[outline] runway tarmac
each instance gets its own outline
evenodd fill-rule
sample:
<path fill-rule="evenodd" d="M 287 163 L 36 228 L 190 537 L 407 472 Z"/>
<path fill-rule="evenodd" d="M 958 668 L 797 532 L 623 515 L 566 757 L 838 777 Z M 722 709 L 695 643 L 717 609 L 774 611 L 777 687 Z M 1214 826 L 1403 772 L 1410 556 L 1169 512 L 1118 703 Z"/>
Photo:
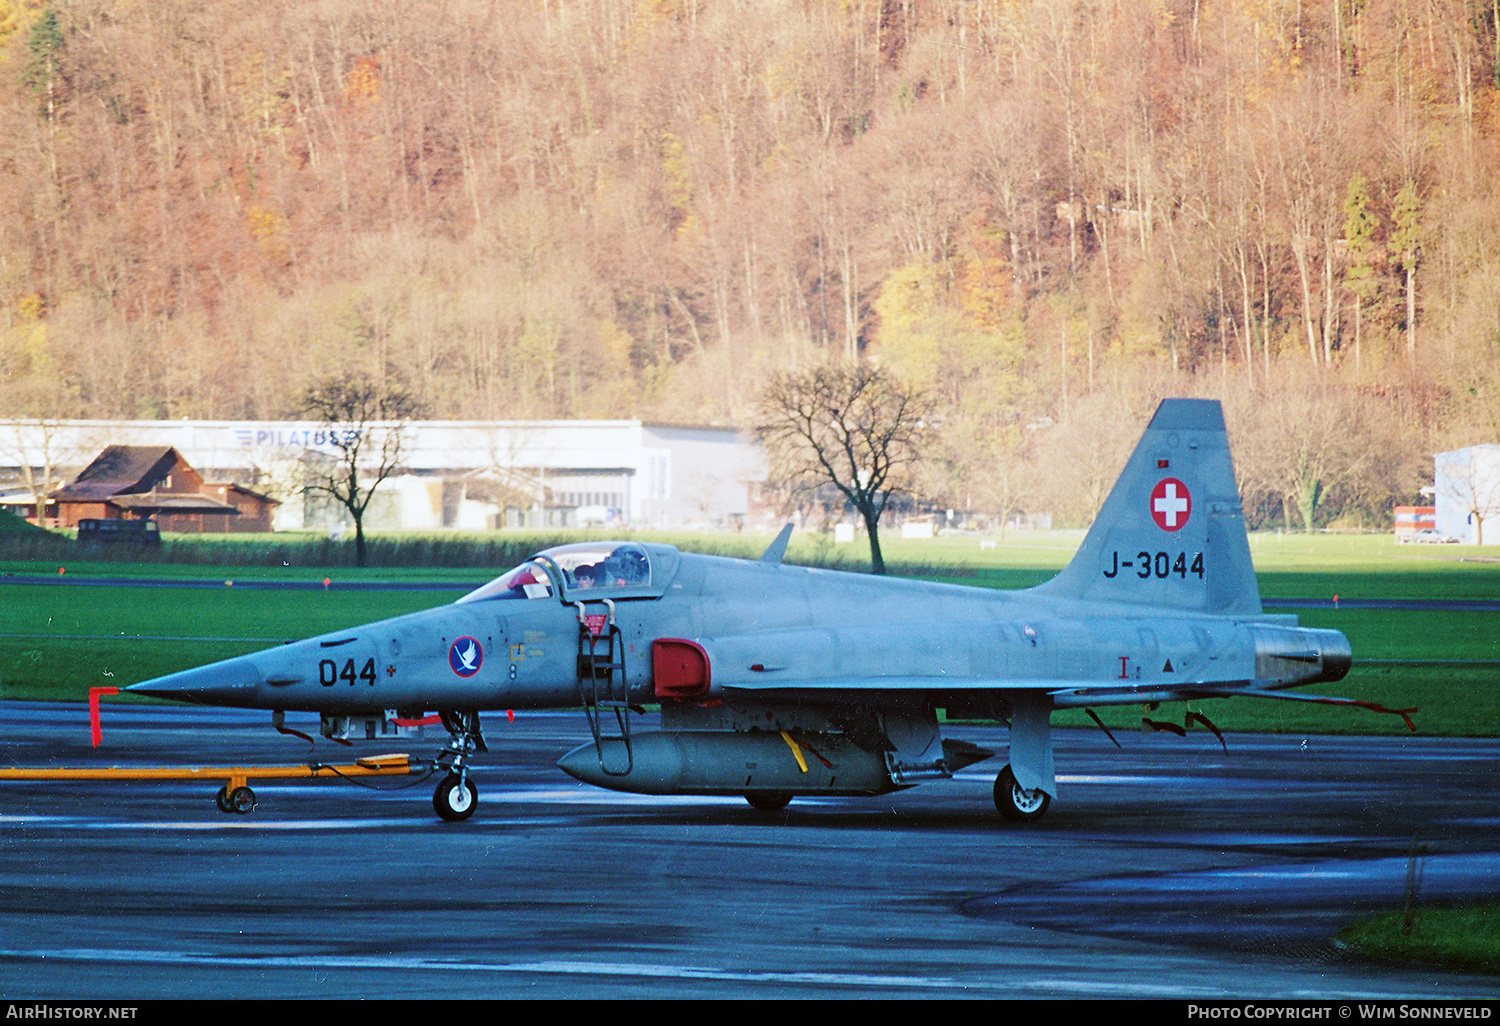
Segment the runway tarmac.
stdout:
<path fill-rule="evenodd" d="M 800 799 L 782 814 L 758 814 L 738 799 L 663 799 L 614 794 L 574 782 L 554 767 L 559 755 L 588 737 L 581 712 L 487 717 L 489 752 L 477 765 L 481 807 L 467 823 L 442 823 L 431 812 L 432 781 L 378 780 L 379 791 L 333 781 L 256 786 L 260 806 L 247 816 L 221 814 L 206 783 L 0 783 L 0 990 L 8 999 L 576 997 L 957 997 L 1361 1000 L 1496 997 L 1500 979 L 1367 964 L 1329 942 L 1343 922 L 1401 905 L 1416 844 L 1422 901 L 1437 904 L 1500 894 L 1500 740 L 1227 736 L 1227 755 L 1210 735 L 1124 734 L 1120 752 L 1097 732 L 1057 731 L 1058 800 L 1041 823 L 1004 825 L 989 799 L 1000 758 L 972 766 L 958 778 L 875 799 Z M 273 733 L 266 713 L 105 704 L 101 748 L 91 748 L 86 706 L 2 702 L 4 765 L 237 765 L 348 761 L 351 750 L 320 739 L 315 746 Z M 353 756 L 401 750 L 428 758 L 443 738 L 361 744 Z M 1004 750 L 1003 730 L 958 728 L 953 736 Z M 289 724 L 316 734 L 316 719 L 288 715 Z"/>

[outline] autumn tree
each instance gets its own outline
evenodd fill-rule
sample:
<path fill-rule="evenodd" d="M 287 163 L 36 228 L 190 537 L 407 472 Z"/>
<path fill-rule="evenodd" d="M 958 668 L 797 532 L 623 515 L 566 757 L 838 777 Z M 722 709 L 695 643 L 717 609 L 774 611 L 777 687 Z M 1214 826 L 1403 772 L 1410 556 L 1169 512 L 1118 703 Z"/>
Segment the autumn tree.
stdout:
<path fill-rule="evenodd" d="M 1500 203 L 1500 124 L 1493 115 L 1500 2 L 1051 0 L 1034 4 L 938 0 L 827 3 L 600 0 L 513 4 L 157 0 L 151 4 L 0 0 L 0 336 L 13 326 L 46 344 L 0 347 L 0 391 L 26 377 L 64 382 L 91 416 L 260 419 L 293 416 L 299 398 L 285 387 L 353 366 L 394 373 L 443 418 L 596 416 L 747 424 L 763 376 L 827 353 L 878 354 L 886 368 L 933 389 L 948 437 L 978 454 L 1000 446 L 1012 423 L 1054 418 L 1060 440 L 1082 401 L 1101 390 L 1127 394 L 1141 367 L 1159 368 L 1173 393 L 1224 391 L 1230 375 L 1281 391 L 1289 363 L 1337 382 L 1346 361 L 1368 374 L 1373 333 L 1415 333 L 1419 285 L 1443 316 L 1423 315 L 1423 360 L 1381 368 L 1383 392 L 1359 394 L 1363 406 L 1393 405 L 1436 373 L 1487 379 Z M 1410 423 L 1426 445 L 1458 415 L 1477 425 L 1487 408 L 1455 391 Z M 970 495 L 985 470 L 975 462 L 948 485 Z"/>
<path fill-rule="evenodd" d="M 759 435 L 766 448 L 772 482 L 783 482 L 803 492 L 831 484 L 860 515 L 868 532 L 873 573 L 887 573 L 879 541 L 879 522 L 894 493 L 907 485 L 924 437 L 929 430 L 930 402 L 926 394 L 908 386 L 890 372 L 868 362 L 828 363 L 803 372 L 784 372 L 774 375 L 761 394 Z"/>
<path fill-rule="evenodd" d="M 1364 173 L 1358 173 L 1351 181 L 1343 207 L 1345 215 L 1344 230 L 1347 258 L 1344 284 L 1354 296 L 1354 341 L 1356 370 L 1360 366 L 1362 350 L 1362 313 L 1364 305 L 1374 296 L 1377 285 L 1371 263 L 1371 258 L 1378 221 L 1371 207 L 1368 181 Z"/>
<path fill-rule="evenodd" d="M 363 522 L 369 505 L 380 485 L 402 467 L 405 456 L 405 432 L 409 422 L 423 415 L 424 407 L 412 394 L 397 386 L 357 376 L 331 378 L 308 389 L 303 396 L 304 409 L 322 425 L 326 443 L 337 453 L 330 466 L 315 473 L 303 490 L 309 494 L 324 494 L 346 508 L 355 525 L 357 565 L 367 566 L 367 553 Z"/>
<path fill-rule="evenodd" d="M 1394 224 L 1388 247 L 1403 270 L 1405 282 L 1407 350 L 1409 358 L 1415 358 L 1416 340 L 1416 317 L 1415 274 L 1423 242 L 1420 201 L 1413 183 L 1407 182 L 1396 197 L 1392 217 Z"/>

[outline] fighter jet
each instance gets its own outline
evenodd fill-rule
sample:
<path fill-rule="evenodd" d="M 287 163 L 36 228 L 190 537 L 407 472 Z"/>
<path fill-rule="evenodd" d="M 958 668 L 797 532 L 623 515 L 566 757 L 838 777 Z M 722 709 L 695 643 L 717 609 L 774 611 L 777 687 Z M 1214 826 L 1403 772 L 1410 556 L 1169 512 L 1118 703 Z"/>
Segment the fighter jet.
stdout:
<path fill-rule="evenodd" d="M 279 728 L 286 710 L 317 711 L 327 737 L 379 736 L 437 713 L 451 740 L 433 762 L 443 774 L 432 803 L 444 820 L 467 819 L 479 801 L 470 763 L 484 749 L 480 713 L 557 707 L 581 709 L 590 734 L 558 762 L 565 773 L 600 787 L 649 795 L 742 795 L 755 809 L 780 809 L 796 796 L 872 796 L 947 777 L 995 753 L 942 735 L 940 718 L 990 721 L 1008 727 L 1008 761 L 995 778 L 994 804 L 1007 821 L 1036 821 L 1057 795 L 1050 722 L 1057 709 L 1099 707 L 1136 704 L 1149 713 L 1168 703 L 1247 696 L 1382 707 L 1285 689 L 1344 678 L 1351 664 L 1351 646 L 1340 631 L 1300 628 L 1295 617 L 1262 612 L 1220 405 L 1210 400 L 1170 399 L 1161 404 L 1072 561 L 1047 584 L 1012 592 L 798 567 L 783 562 L 789 527 L 757 562 L 692 554 L 668 545 L 632 541 L 588 542 L 549 548 L 453 603 L 135 684 L 130 692 L 205 704 L 268 709 Z M 1181 731 L 1199 724 L 1224 738 L 1202 712 L 1187 711 L 1182 726 L 1144 716 L 1146 724 Z M 648 706 L 659 706 L 659 725 L 647 726 Z"/>

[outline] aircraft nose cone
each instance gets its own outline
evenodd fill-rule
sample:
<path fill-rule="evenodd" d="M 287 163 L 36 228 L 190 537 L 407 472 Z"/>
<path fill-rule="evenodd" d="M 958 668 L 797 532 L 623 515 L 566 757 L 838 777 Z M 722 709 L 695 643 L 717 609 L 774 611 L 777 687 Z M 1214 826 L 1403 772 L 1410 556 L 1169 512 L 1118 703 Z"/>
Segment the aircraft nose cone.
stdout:
<path fill-rule="evenodd" d="M 240 657 L 164 676 L 129 686 L 125 690 L 134 693 L 207 705 L 241 705 L 256 692 L 261 683 L 261 674 L 249 658 Z"/>

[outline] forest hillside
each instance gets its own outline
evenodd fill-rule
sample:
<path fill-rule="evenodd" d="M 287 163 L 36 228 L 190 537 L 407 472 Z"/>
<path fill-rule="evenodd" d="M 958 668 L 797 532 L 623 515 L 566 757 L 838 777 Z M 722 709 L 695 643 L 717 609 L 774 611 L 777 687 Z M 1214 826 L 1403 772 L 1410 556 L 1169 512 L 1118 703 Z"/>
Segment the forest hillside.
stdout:
<path fill-rule="evenodd" d="M 0 417 L 294 418 L 306 386 L 352 373 L 401 384 L 441 418 L 621 417 L 753 427 L 758 386 L 773 372 L 826 359 L 873 359 L 934 394 L 942 411 L 921 492 L 951 507 L 1000 509 L 1046 501 L 1065 515 L 1089 516 L 1156 398 L 1171 393 L 1223 397 L 1253 521 L 1377 526 L 1431 478 L 1432 451 L 1500 438 L 1500 0 L 294 0 L 0 0 Z"/>

